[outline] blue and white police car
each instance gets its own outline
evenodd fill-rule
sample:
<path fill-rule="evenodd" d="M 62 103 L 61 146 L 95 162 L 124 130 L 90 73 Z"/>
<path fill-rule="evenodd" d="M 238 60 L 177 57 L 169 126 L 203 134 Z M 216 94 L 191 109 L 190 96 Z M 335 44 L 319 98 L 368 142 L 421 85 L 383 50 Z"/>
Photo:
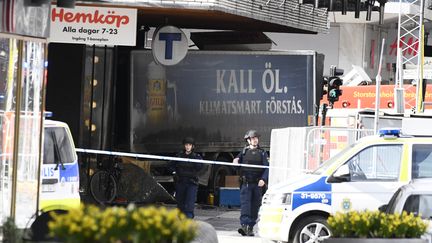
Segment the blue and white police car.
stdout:
<path fill-rule="evenodd" d="M 321 242 L 326 238 L 330 237 L 331 233 L 326 221 L 329 215 L 338 211 L 343 211 L 369 209 L 375 210 L 380 206 L 387 203 L 397 189 L 402 186 L 417 178 L 432 178 L 432 131 L 417 130 L 431 126 L 425 124 L 426 120 L 430 124 L 430 119 L 410 118 L 402 123 L 402 134 L 400 129 L 381 129 L 379 135 L 366 137 L 349 146 L 338 154 L 322 164 L 319 168 L 311 173 L 301 175 L 269 188 L 263 198 L 262 205 L 259 212 L 258 230 L 260 237 L 266 241 L 303 243 L 308 242 Z"/>
<path fill-rule="evenodd" d="M 44 129 L 43 163 L 41 169 L 41 185 L 39 209 L 43 211 L 60 210 L 67 210 L 73 208 L 78 208 L 80 205 L 79 182 L 79 174 L 78 159 L 71 133 L 67 124 L 59 121 L 45 120 Z"/>

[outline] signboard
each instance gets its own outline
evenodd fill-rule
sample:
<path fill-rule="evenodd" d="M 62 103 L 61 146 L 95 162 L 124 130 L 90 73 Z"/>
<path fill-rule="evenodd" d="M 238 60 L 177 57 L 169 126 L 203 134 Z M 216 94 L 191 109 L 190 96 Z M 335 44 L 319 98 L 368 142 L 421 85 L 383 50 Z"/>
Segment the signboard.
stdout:
<path fill-rule="evenodd" d="M 52 5 L 51 15 L 50 42 L 71 43 L 77 44 L 98 45 L 112 45 L 135 46 L 136 40 L 136 23 L 137 9 L 116 8 L 104 7 L 77 6 L 73 9 L 56 7 Z"/>
<path fill-rule="evenodd" d="M 418 66 L 413 64 L 407 63 L 406 65 L 405 63 L 405 68 L 403 70 L 403 79 L 417 79 L 421 76 L 418 73 Z M 424 57 L 423 60 L 423 79 L 432 79 L 432 58 L 430 57 Z"/>
<path fill-rule="evenodd" d="M 153 37 L 152 46 L 152 52 L 155 60 L 160 64 L 166 66 L 176 65 L 178 63 L 186 56 L 188 49 L 188 40 L 186 36 L 183 31 L 176 27 L 172 26 L 164 26 L 157 30 L 156 31 Z"/>
<path fill-rule="evenodd" d="M 266 52 L 255 53 L 237 52 L 220 52 L 190 51 L 182 61 L 174 66 L 164 66 L 155 64 L 151 51 L 132 51 L 131 56 L 131 129 L 133 150 L 141 152 L 148 151 L 156 152 L 172 150 L 177 151 L 181 138 L 193 135 L 197 141 L 217 146 L 233 147 L 233 141 L 238 146 L 244 146 L 244 132 L 250 129 L 257 129 L 261 135 L 260 145 L 264 147 L 269 146 L 271 129 L 290 126 L 308 126 L 308 116 L 313 115 L 314 108 L 313 99 L 313 66 L 314 68 L 313 55 L 273 54 Z"/>
<path fill-rule="evenodd" d="M 418 70 L 416 69 L 404 69 L 403 72 L 403 79 L 418 79 L 420 75 L 418 74 Z M 432 79 L 432 69 L 424 69 L 423 72 L 423 79 Z"/>
<path fill-rule="evenodd" d="M 340 108 L 365 109 L 375 109 L 376 85 L 366 85 L 364 86 L 356 86 L 350 87 L 342 86 L 343 93 L 338 102 L 335 102 L 334 107 L 335 109 Z M 394 105 L 394 93 L 395 85 L 381 85 L 380 92 L 380 109 L 387 109 Z M 410 85 L 404 85 L 403 88 L 404 88 L 405 108 L 410 109 L 415 106 L 416 96 L 416 86 Z M 432 102 L 432 86 L 428 85 L 426 90 L 425 99 L 426 102 Z M 344 108 L 344 104 L 346 105 Z"/>

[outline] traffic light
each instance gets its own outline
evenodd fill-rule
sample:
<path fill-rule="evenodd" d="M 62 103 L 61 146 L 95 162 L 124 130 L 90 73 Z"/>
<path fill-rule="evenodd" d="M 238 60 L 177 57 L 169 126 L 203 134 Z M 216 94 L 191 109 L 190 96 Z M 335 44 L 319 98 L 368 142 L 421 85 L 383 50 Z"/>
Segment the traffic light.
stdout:
<path fill-rule="evenodd" d="M 328 82 L 328 87 L 327 98 L 329 103 L 332 104 L 337 101 L 339 100 L 339 96 L 342 95 L 342 91 L 339 86 L 342 86 L 343 82 L 341 78 L 339 76 L 343 75 L 344 71 L 345 70 L 339 69 L 338 70 L 335 66 L 331 66 L 330 71 L 330 73 L 331 77 L 329 77 Z"/>
<path fill-rule="evenodd" d="M 342 95 L 342 90 L 340 90 L 340 86 L 342 85 L 342 79 L 341 79 L 338 77 L 331 77 L 329 81 L 328 91 L 327 96 L 329 103 L 331 103 L 331 104 L 339 100 L 339 96 Z"/>

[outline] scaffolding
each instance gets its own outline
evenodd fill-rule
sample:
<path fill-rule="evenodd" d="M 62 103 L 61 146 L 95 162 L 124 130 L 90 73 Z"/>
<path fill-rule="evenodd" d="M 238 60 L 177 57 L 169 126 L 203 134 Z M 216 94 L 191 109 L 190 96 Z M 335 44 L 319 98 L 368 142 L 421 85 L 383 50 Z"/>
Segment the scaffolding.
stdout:
<path fill-rule="evenodd" d="M 414 80 L 417 86 L 416 89 L 416 105 L 413 110 L 415 113 L 422 113 L 424 109 L 423 103 L 424 99 L 423 94 L 423 60 L 424 54 L 423 50 L 424 42 L 424 27 L 423 23 L 424 19 L 424 8 L 425 0 L 399 0 L 400 7 L 399 9 L 398 32 L 397 72 L 395 87 L 395 107 L 397 112 L 403 113 L 405 108 L 404 103 L 404 96 L 403 81 L 404 77 L 403 72 L 403 68 L 410 65 L 415 67 L 417 71 Z M 406 57 L 402 54 L 408 51 L 414 54 L 410 57 Z"/>

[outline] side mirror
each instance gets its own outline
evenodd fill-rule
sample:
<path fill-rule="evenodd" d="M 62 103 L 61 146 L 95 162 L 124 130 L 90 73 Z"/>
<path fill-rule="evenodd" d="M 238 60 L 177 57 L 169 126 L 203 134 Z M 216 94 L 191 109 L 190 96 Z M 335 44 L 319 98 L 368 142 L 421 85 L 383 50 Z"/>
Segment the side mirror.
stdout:
<path fill-rule="evenodd" d="M 350 173 L 349 169 L 348 164 L 345 164 L 340 167 L 329 177 L 328 182 L 336 182 L 334 183 L 343 182 L 347 182 L 351 181 Z"/>
<path fill-rule="evenodd" d="M 381 212 L 386 212 L 387 210 L 388 204 L 383 204 L 385 205 L 382 205 L 377 209 Z"/>

